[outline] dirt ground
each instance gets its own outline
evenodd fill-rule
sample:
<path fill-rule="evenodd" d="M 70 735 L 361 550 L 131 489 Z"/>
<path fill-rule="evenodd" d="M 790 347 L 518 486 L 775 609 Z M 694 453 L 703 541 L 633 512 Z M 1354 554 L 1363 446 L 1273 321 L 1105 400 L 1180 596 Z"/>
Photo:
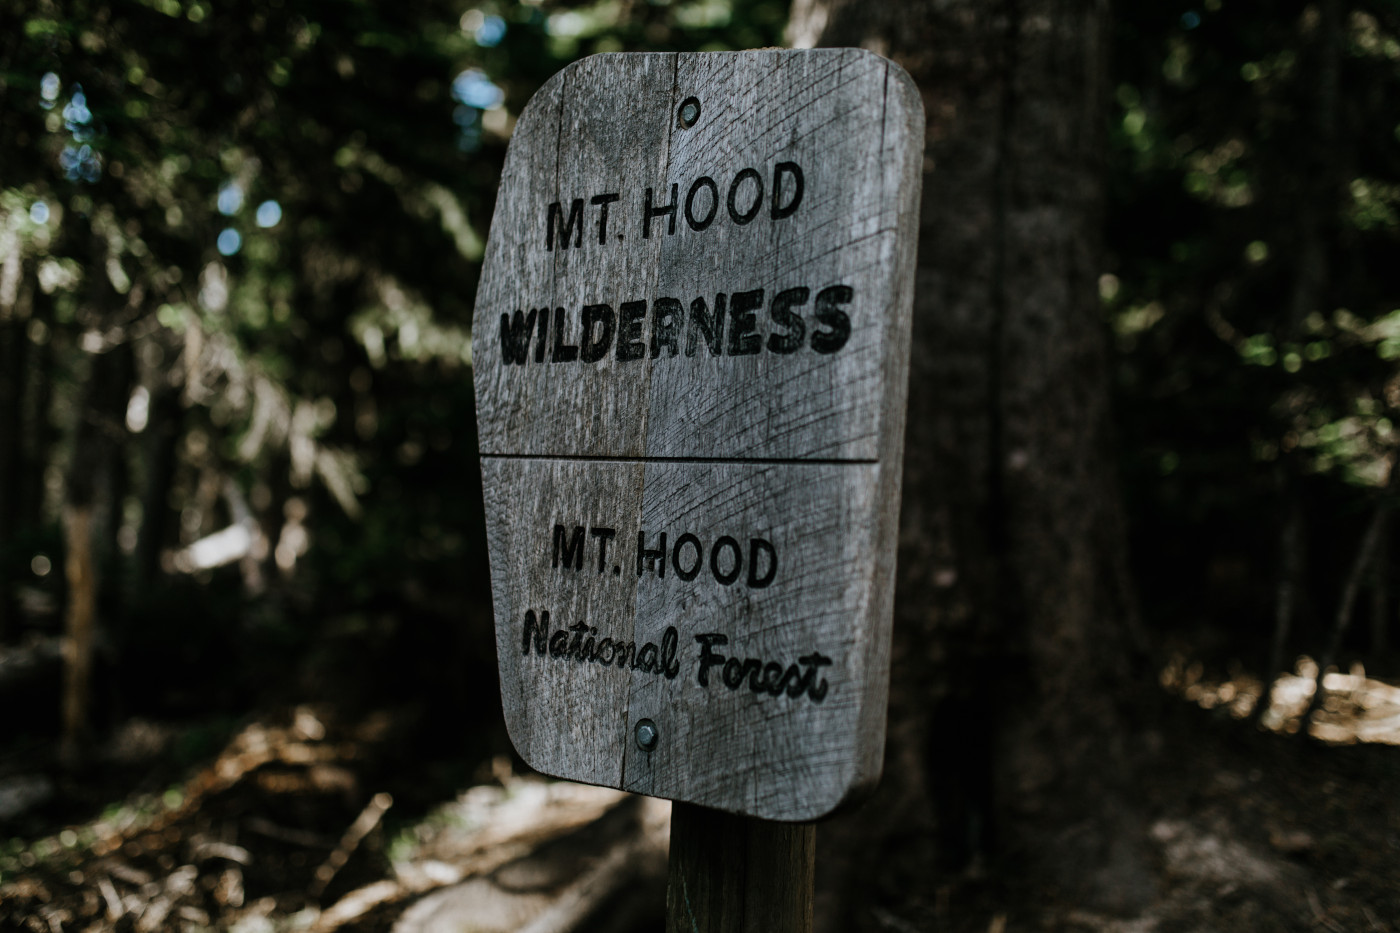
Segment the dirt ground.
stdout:
<path fill-rule="evenodd" d="M 1155 766 L 1144 768 L 1136 783 L 1156 890 L 1150 906 L 1132 916 L 1101 915 L 1062 901 L 1053 890 L 1030 889 L 992 870 L 954 878 L 934 893 L 932 907 L 907 921 L 885 924 L 891 930 L 924 929 L 971 931 L 1043 930 L 1172 933 L 1191 931 L 1400 931 L 1400 749 L 1380 744 L 1327 745 L 1315 739 L 1262 731 L 1250 721 L 1181 704 L 1167 715 L 1152 740 L 1161 742 Z"/>
<path fill-rule="evenodd" d="M 289 931 L 598 931 L 658 930 L 662 923 L 668 804 L 518 773 L 510 757 L 498 754 L 476 762 L 423 762 L 406 769 L 402 736 L 411 726 L 391 711 L 338 723 L 328 709 L 298 707 L 270 711 L 244 723 L 182 724 L 130 721 L 83 768 L 62 768 L 42 742 L 19 742 L 0 750 L 0 930 L 227 931 L 250 933 Z M 1155 750 L 1136 782 L 1156 891 L 1148 908 L 1128 917 L 1097 914 L 1008 876 L 994 861 L 953 877 L 934 877 L 903 904 L 870 907 L 875 927 L 892 930 L 1015 931 L 1400 931 L 1400 756 L 1385 728 L 1400 721 L 1390 703 L 1400 692 L 1355 671 L 1334 681 L 1314 732 L 1333 740 L 1299 737 L 1288 681 L 1273 690 L 1279 713 L 1262 728 L 1248 713 L 1260 689 L 1243 678 L 1210 681 L 1184 662 L 1164 669 L 1165 714 L 1144 740 Z"/>

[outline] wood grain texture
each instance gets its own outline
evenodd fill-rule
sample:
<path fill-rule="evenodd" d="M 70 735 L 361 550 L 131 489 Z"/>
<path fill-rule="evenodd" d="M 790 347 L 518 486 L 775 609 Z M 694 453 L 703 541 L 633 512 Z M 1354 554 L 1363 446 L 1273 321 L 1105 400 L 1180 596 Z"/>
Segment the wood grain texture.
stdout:
<path fill-rule="evenodd" d="M 672 811 L 669 858 L 666 933 L 810 933 L 813 925 L 813 900 L 815 872 L 815 827 L 743 818 L 692 805 L 676 804 Z"/>
<path fill-rule="evenodd" d="M 510 733 L 524 759 L 545 773 L 772 819 L 801 820 L 822 816 L 878 778 L 883 744 L 891 604 L 923 118 L 915 90 L 899 67 L 861 50 L 593 56 L 548 81 L 521 116 L 507 158 L 473 325 L 473 353 L 503 697 Z M 640 719 L 655 723 L 657 744 L 643 751 L 635 737 Z M 638 552 L 659 549 L 665 534 L 666 558 L 638 564 Z M 691 97 L 699 104 L 692 126 L 678 116 Z"/>

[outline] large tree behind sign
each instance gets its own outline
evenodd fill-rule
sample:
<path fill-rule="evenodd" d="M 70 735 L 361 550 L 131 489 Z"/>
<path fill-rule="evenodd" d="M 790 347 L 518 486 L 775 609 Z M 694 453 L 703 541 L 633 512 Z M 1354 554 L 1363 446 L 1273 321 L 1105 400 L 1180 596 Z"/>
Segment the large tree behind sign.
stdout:
<path fill-rule="evenodd" d="M 919 84 L 927 114 L 927 139 L 900 546 L 890 731 L 883 788 L 857 819 L 824 830 L 823 869 L 835 873 L 827 918 L 848 928 L 863 925 L 844 891 L 902 906 L 916 920 L 929 878 L 902 877 L 936 861 L 955 869 L 984 851 L 1024 856 L 1092 900 L 1146 897 L 1148 884 L 1133 855 L 1118 786 L 1125 773 L 1127 676 L 1137 628 L 1126 567 L 1121 509 L 1111 460 L 1107 347 L 1098 308 L 1108 15 L 1099 0 L 919 0 L 877 5 L 848 0 L 795 0 L 790 30 L 795 45 L 862 45 L 899 61 Z M 892 857 L 864 867 L 842 862 L 840 852 L 870 850 L 844 843 L 873 833 Z"/>

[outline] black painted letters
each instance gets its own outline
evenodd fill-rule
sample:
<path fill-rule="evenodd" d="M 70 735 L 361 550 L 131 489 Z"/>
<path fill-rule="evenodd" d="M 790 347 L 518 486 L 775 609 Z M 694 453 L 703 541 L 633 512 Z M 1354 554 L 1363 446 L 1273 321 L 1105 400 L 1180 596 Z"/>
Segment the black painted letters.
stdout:
<path fill-rule="evenodd" d="M 501 314 L 500 340 L 503 360 L 506 364 L 525 364 L 527 356 L 531 329 L 533 329 L 537 311 L 532 308 L 527 315 L 518 309 L 511 315 Z"/>
<path fill-rule="evenodd" d="M 730 327 L 728 343 L 728 356 L 759 354 L 762 347 L 762 338 L 755 332 L 756 322 L 754 310 L 763 306 L 764 289 L 757 289 L 750 291 L 738 292 L 731 295 L 730 314 Z"/>
<path fill-rule="evenodd" d="M 567 343 L 565 339 L 565 309 L 561 308 L 556 309 L 554 316 L 554 333 L 552 361 L 556 363 L 571 362 L 578 358 L 578 347 Z"/>
<path fill-rule="evenodd" d="M 612 345 L 614 329 L 614 314 L 612 308 L 607 304 L 585 305 L 582 310 L 582 321 L 583 341 L 580 351 L 580 359 L 584 362 L 597 362 L 606 356 Z M 600 325 L 600 330 L 596 337 L 594 331 L 595 325 Z"/>
<path fill-rule="evenodd" d="M 671 535 L 667 531 L 651 532 L 644 528 L 637 532 L 636 549 L 629 558 L 634 562 L 636 576 L 654 575 L 658 579 L 665 579 L 667 563 L 682 581 L 690 583 L 708 569 L 713 580 L 723 586 L 732 586 L 742 578 L 750 589 L 765 589 L 775 582 L 780 564 L 777 549 L 771 541 L 757 536 L 747 537 L 747 547 L 739 538 L 726 534 L 718 535 L 709 546 L 702 537 L 692 532 Z M 583 571 L 586 566 L 596 566 L 597 575 L 620 575 L 628 556 L 617 554 L 617 547 L 625 548 L 614 527 L 557 524 L 552 529 L 550 568 L 576 573 Z"/>
<path fill-rule="evenodd" d="M 713 179 L 707 176 L 701 176 L 691 186 L 686 198 L 685 207 L 685 219 L 692 230 L 701 231 L 707 228 L 713 221 L 719 206 L 719 198 L 718 189 Z M 708 211 L 702 220 L 695 216 L 694 207 L 697 193 L 703 188 L 707 188 L 709 192 L 709 204 Z"/>
<path fill-rule="evenodd" d="M 712 307 L 704 295 L 691 300 L 688 313 L 681 300 L 668 296 L 621 302 L 616 315 L 610 303 L 583 304 L 576 313 L 564 308 L 532 308 L 501 315 L 499 335 L 502 365 L 526 365 L 530 358 L 530 341 L 535 340 L 533 362 L 599 364 L 611 356 L 618 362 L 665 358 L 685 357 L 749 356 L 767 352 L 789 356 L 807 347 L 819 354 L 833 354 L 845 347 L 852 333 L 852 318 L 843 307 L 853 304 L 855 291 L 848 285 L 838 284 L 820 289 L 808 314 L 810 289 L 803 285 L 779 290 L 769 302 L 766 320 L 761 323 L 757 312 L 766 304 L 764 288 L 714 294 Z M 576 327 L 580 336 L 578 345 L 569 342 Z"/>
<path fill-rule="evenodd" d="M 767 345 L 771 352 L 782 354 L 792 353 L 801 348 L 805 334 L 805 324 L 801 316 L 792 310 L 794 307 L 806 304 L 810 291 L 805 287 L 786 289 L 775 296 L 770 306 L 770 317 L 774 323 L 786 329 L 786 333 L 773 332 L 769 334 Z"/>
<path fill-rule="evenodd" d="M 735 224 L 746 225 L 756 217 L 762 206 L 764 187 L 761 175 L 754 168 L 745 168 L 736 174 L 729 188 L 727 200 L 727 207 L 730 218 Z M 753 181 L 751 187 L 757 187 L 749 207 L 739 210 L 736 203 L 741 199 L 740 192 L 747 180 Z"/>
<path fill-rule="evenodd" d="M 546 242 L 546 250 L 553 251 L 556 240 L 556 229 L 560 234 L 559 240 L 561 248 L 569 248 L 571 239 L 575 248 L 582 247 L 583 220 L 582 222 L 583 199 L 573 199 L 567 220 L 563 219 L 562 207 L 560 202 L 551 203 L 548 208 Z"/>
<path fill-rule="evenodd" d="M 621 304 L 619 310 L 619 331 L 615 358 L 620 362 L 639 360 L 645 356 L 645 348 L 642 342 L 643 321 L 646 315 L 647 305 L 646 301 L 628 301 Z"/>
<path fill-rule="evenodd" d="M 660 646 L 650 641 L 639 645 L 635 642 L 625 644 L 610 637 L 598 638 L 598 629 L 582 621 L 550 632 L 550 613 L 546 610 L 536 614 L 534 610 L 527 610 L 524 617 L 522 643 L 522 654 L 529 656 L 533 647 L 535 655 L 555 660 L 595 664 L 663 676 L 667 679 L 675 679 L 680 671 L 680 663 L 677 657 L 679 648 L 679 632 L 673 625 L 663 632 Z"/>
<path fill-rule="evenodd" d="M 827 695 L 830 686 L 825 678 L 818 679 L 820 668 L 832 665 L 833 660 L 817 652 L 799 657 L 797 663 L 785 667 L 780 662 L 724 655 L 714 649 L 728 645 L 729 638 L 721 633 L 705 633 L 694 636 L 701 649 L 695 678 L 701 687 L 710 687 L 711 668 L 719 667 L 720 682 L 731 691 L 738 690 L 746 684 L 752 692 L 776 697 L 785 694 L 794 700 L 804 694 L 814 702 L 821 703 Z M 529 651 L 528 636 L 531 616 L 527 614 L 527 630 L 525 652 Z"/>
<path fill-rule="evenodd" d="M 642 234 L 644 238 L 651 238 L 651 221 L 657 216 L 668 216 L 668 235 L 674 234 L 676 227 L 675 220 L 678 185 L 673 183 L 671 187 L 670 204 L 655 208 L 653 188 L 647 187 L 646 192 L 642 223 Z"/>
<path fill-rule="evenodd" d="M 813 332 L 811 343 L 812 348 L 819 353 L 835 353 L 846 344 L 851 332 L 851 323 L 847 314 L 837 306 L 851 303 L 854 291 L 847 285 L 836 285 L 824 289 L 818 293 L 816 301 L 816 317 L 818 321 L 827 326 L 830 330 Z"/>
<path fill-rule="evenodd" d="M 640 193 L 607 192 L 592 195 L 585 200 L 595 211 L 598 246 L 609 244 L 608 225 L 620 210 L 630 215 L 631 223 L 640 218 L 642 238 L 650 240 L 657 229 L 652 221 L 665 218 L 664 237 L 677 234 L 677 214 L 683 215 L 689 230 L 697 234 L 706 231 L 723 213 L 734 226 L 748 226 L 762 211 L 767 197 L 769 221 L 778 222 L 794 215 L 803 202 L 806 176 L 798 162 L 778 160 L 772 168 L 771 181 L 765 186 L 765 173 L 757 167 L 745 166 L 717 176 L 728 181 L 727 186 L 711 174 L 699 175 L 688 184 L 684 198 L 680 198 L 681 182 L 671 182 L 666 200 L 666 185 L 645 187 Z M 545 251 L 584 247 L 585 198 L 570 198 L 566 212 L 563 200 L 548 203 L 545 215 Z M 623 233 L 617 232 L 614 241 L 623 240 Z"/>
<path fill-rule="evenodd" d="M 770 217 L 775 220 L 785 218 L 792 215 L 800 204 L 804 193 L 804 178 L 801 168 L 794 162 L 786 161 L 775 164 L 772 186 L 772 201 Z M 790 176 L 793 183 L 792 195 L 786 204 L 781 204 L 782 194 L 782 179 L 784 175 Z"/>

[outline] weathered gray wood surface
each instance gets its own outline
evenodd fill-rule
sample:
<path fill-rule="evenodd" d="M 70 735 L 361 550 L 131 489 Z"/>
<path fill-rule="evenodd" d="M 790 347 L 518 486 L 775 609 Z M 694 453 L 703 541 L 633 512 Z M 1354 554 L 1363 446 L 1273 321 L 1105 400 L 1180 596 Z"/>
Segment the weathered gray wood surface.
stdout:
<path fill-rule="evenodd" d="M 815 872 L 815 826 L 786 824 L 746 818 L 686 804 L 676 804 L 672 811 L 668 867 L 666 933 L 808 933 L 812 930 Z"/>
<path fill-rule="evenodd" d="M 510 734 L 524 759 L 545 773 L 772 819 L 799 820 L 822 816 L 878 777 L 884 736 L 890 617 L 923 120 L 915 89 L 899 67 L 861 50 L 593 56 L 552 77 L 521 114 L 507 158 L 474 319 L 473 355 L 503 697 Z M 666 542 L 665 573 L 638 558 L 638 534 L 647 550 Z M 635 730 L 643 718 L 655 723 L 657 743 L 643 751 Z M 706 332 L 724 302 L 724 334 Z"/>

